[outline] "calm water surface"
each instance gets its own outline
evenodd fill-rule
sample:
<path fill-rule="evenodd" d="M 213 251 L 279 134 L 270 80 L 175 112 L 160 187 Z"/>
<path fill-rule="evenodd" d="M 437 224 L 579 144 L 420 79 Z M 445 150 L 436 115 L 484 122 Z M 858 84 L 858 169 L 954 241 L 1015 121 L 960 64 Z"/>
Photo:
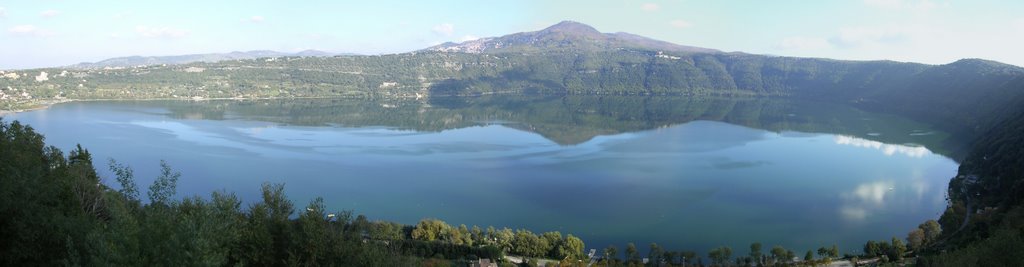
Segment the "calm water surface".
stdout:
<path fill-rule="evenodd" d="M 797 252 L 837 243 L 844 252 L 857 251 L 867 239 L 901 238 L 925 219 L 936 218 L 944 207 L 944 191 L 958 164 L 938 153 L 946 135 L 909 120 L 835 105 L 773 100 L 658 99 L 622 98 L 514 98 L 387 101 L 353 100 L 166 102 L 81 102 L 56 105 L 48 109 L 16 114 L 4 119 L 25 121 L 47 136 L 47 142 L 66 150 L 79 143 L 92 151 L 97 162 L 112 158 L 135 167 L 139 185 L 145 187 L 156 177 L 159 160 L 165 160 L 184 175 L 178 185 L 179 196 L 208 194 L 226 188 L 248 201 L 256 200 L 261 182 L 285 183 L 287 193 L 299 207 L 321 195 L 331 210 L 351 210 L 369 217 L 413 224 L 423 218 L 438 218 L 454 224 L 525 228 L 538 232 L 556 230 L 581 236 L 592 249 L 614 244 L 621 249 L 630 241 L 645 249 L 651 241 L 674 250 L 704 250 L 725 244 L 744 255 L 750 242 L 782 245 Z M 108 171 L 100 170 L 109 185 L 115 183 Z"/>

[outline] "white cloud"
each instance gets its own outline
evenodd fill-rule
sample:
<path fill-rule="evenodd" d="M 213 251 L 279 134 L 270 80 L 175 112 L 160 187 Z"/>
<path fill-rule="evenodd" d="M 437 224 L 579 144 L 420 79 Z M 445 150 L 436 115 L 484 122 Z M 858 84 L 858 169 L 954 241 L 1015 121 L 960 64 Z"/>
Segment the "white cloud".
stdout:
<path fill-rule="evenodd" d="M 143 37 L 152 38 L 179 38 L 187 36 L 189 33 L 189 31 L 181 29 L 169 27 L 155 27 L 141 26 L 141 25 L 136 27 L 136 32 Z"/>
<path fill-rule="evenodd" d="M 17 25 L 12 27 L 8 28 L 8 33 L 15 35 L 24 36 L 47 37 L 55 34 L 51 31 L 40 28 L 33 25 Z"/>
<path fill-rule="evenodd" d="M 446 36 L 452 36 L 454 33 L 454 25 L 450 23 L 445 23 L 434 26 L 432 29 L 435 33 Z"/>
<path fill-rule="evenodd" d="M 475 40 L 480 39 L 480 37 L 472 35 L 465 35 L 459 39 L 459 42 L 463 42 Z"/>
<path fill-rule="evenodd" d="M 654 3 L 645 3 L 640 6 L 640 8 L 641 10 L 650 12 L 657 11 L 661 8 L 660 7 L 658 4 Z"/>
<path fill-rule="evenodd" d="M 684 28 L 688 28 L 693 26 L 693 24 L 687 21 L 679 19 L 669 21 L 669 25 L 675 28 L 680 28 L 680 29 Z"/>
<path fill-rule="evenodd" d="M 57 16 L 61 14 L 61 12 L 60 11 L 49 9 L 51 10 L 46 10 L 41 12 L 39 15 L 45 18 L 49 18 Z"/>
<path fill-rule="evenodd" d="M 892 11 L 901 11 L 924 12 L 932 10 L 940 5 L 930 0 L 863 0 L 864 4 L 868 7 Z"/>
<path fill-rule="evenodd" d="M 5 8 L 4 7 L 0 7 L 0 18 L 6 18 L 7 14 L 7 12 Z"/>
<path fill-rule="evenodd" d="M 779 49 L 790 50 L 815 50 L 826 49 L 831 47 L 829 41 L 824 38 L 808 37 L 797 36 L 795 37 L 789 37 L 782 40 L 777 46 Z"/>

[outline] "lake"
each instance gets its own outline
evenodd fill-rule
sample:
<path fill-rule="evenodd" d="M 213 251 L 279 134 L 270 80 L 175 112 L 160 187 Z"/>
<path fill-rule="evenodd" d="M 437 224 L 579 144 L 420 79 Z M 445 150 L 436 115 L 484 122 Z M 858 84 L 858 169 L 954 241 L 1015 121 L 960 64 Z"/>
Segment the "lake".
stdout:
<path fill-rule="evenodd" d="M 763 242 L 766 251 L 778 243 L 802 255 L 805 250 L 838 244 L 842 252 L 858 251 L 868 239 L 904 238 L 907 232 L 927 219 L 936 219 L 945 206 L 944 195 L 949 179 L 955 175 L 958 164 L 946 156 L 949 135 L 905 118 L 862 111 L 845 105 L 784 99 L 727 99 L 683 97 L 520 97 L 440 98 L 391 100 L 323 99 L 223 101 L 132 101 L 63 103 L 45 109 L 9 115 L 5 119 L 26 122 L 46 136 L 47 143 L 68 151 L 78 142 L 91 151 L 105 183 L 116 187 L 113 176 L 103 167 L 109 157 L 135 168 L 138 185 L 145 189 L 157 175 L 161 159 L 183 174 L 178 184 L 178 197 L 228 190 L 248 201 L 257 200 L 261 183 L 284 183 L 287 194 L 300 208 L 317 196 L 322 196 L 330 210 L 351 210 L 371 218 L 414 224 L 422 218 L 438 218 L 453 224 L 524 228 L 538 233 L 555 230 L 580 236 L 590 248 L 600 249 L 614 243 L 622 252 L 627 242 L 635 242 L 644 256 L 651 241 L 673 250 L 693 249 L 704 255 L 709 248 L 729 244 L 736 255 L 746 254 L 751 242 Z"/>

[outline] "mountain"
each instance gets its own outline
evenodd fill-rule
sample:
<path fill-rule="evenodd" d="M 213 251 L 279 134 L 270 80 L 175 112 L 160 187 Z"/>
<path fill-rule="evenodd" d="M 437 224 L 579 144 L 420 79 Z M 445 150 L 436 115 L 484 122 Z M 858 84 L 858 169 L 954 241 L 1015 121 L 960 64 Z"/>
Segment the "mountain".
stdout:
<path fill-rule="evenodd" d="M 539 31 L 518 33 L 497 37 L 485 38 L 458 43 L 447 43 L 425 49 L 427 51 L 478 53 L 522 52 L 530 52 L 560 50 L 589 51 L 627 49 L 635 49 L 676 52 L 711 53 L 719 53 L 720 51 L 712 49 L 679 45 L 667 42 L 627 33 L 601 33 L 591 26 L 577 22 L 569 21 L 564 21 Z"/>
<path fill-rule="evenodd" d="M 116 67 L 127 67 L 151 65 L 174 64 L 184 64 L 196 62 L 214 62 L 228 60 L 253 59 L 267 57 L 298 56 L 303 57 L 318 57 L 340 55 L 340 54 L 333 53 L 315 50 L 306 50 L 295 53 L 280 52 L 265 50 L 255 50 L 242 52 L 238 51 L 227 53 L 220 53 L 198 54 L 166 56 L 135 56 L 112 58 L 93 63 L 86 62 L 68 66 L 71 68 L 82 69 L 93 68 Z"/>

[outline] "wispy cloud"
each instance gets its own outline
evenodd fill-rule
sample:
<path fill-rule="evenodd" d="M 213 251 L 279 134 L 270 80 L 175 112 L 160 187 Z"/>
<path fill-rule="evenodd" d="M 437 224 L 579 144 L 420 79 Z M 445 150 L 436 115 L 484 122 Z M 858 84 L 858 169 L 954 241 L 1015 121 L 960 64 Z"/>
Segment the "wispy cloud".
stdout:
<path fill-rule="evenodd" d="M 677 19 L 669 22 L 669 25 L 675 28 L 681 28 L 679 29 L 692 27 L 694 25 L 690 22 L 685 20 Z"/>
<path fill-rule="evenodd" d="M 454 33 L 454 25 L 450 23 L 444 23 L 434 26 L 432 29 L 432 31 L 438 34 L 446 36 L 452 36 Z"/>
<path fill-rule="evenodd" d="M 12 27 L 8 28 L 8 33 L 15 35 L 22 36 L 47 37 L 55 34 L 51 31 L 37 27 L 33 25 L 17 25 Z"/>
<path fill-rule="evenodd" d="M 140 36 L 150 38 L 181 38 L 187 36 L 190 32 L 187 30 L 170 27 L 151 27 L 145 26 L 139 25 L 141 26 L 136 26 L 135 30 Z"/>
<path fill-rule="evenodd" d="M 645 3 L 640 6 L 640 8 L 641 10 L 651 12 L 660 10 L 660 6 L 658 4 L 654 3 Z"/>
<path fill-rule="evenodd" d="M 49 18 L 57 16 L 61 14 L 61 12 L 56 10 L 50 9 L 51 10 L 46 10 L 39 13 L 40 16 L 45 18 Z"/>
<path fill-rule="evenodd" d="M 5 18 L 6 18 L 7 14 L 7 12 L 5 8 L 4 7 L 0 7 L 0 19 Z"/>

